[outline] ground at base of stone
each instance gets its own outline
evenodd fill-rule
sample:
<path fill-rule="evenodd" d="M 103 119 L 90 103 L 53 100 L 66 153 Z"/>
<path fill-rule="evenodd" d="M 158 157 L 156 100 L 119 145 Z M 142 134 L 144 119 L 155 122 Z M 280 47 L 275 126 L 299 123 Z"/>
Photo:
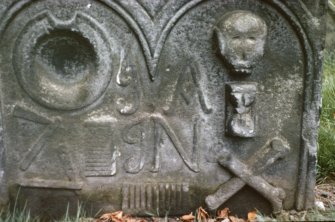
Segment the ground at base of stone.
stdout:
<path fill-rule="evenodd" d="M 287 211 L 283 211 L 275 218 L 271 218 L 266 216 L 262 216 L 261 213 L 257 213 L 257 216 L 253 220 L 247 219 L 243 219 L 235 217 L 217 218 L 202 218 L 206 220 L 198 220 L 190 218 L 189 220 L 185 220 L 182 218 L 173 217 L 157 218 L 158 217 L 145 218 L 129 217 L 125 222 L 185 222 L 193 222 L 191 221 L 200 222 L 245 222 L 268 221 L 328 221 L 330 220 L 335 221 L 335 181 L 331 180 L 326 183 L 320 184 L 315 187 L 316 202 L 319 202 L 320 205 L 315 208 L 311 210 L 298 212 L 294 210 Z M 82 218 L 79 222 L 123 222 L 123 220 L 105 220 L 89 218 Z"/>
<path fill-rule="evenodd" d="M 335 181 L 333 181 L 328 183 L 317 185 L 315 188 L 316 200 L 324 203 L 326 210 L 327 208 L 331 209 L 335 209 Z"/>
<path fill-rule="evenodd" d="M 108 213 L 113 217 L 104 219 L 98 218 L 81 218 L 74 221 L 79 222 L 194 222 L 242 222 L 271 221 L 275 222 L 280 221 L 335 221 L 335 180 L 333 179 L 320 184 L 315 187 L 315 198 L 316 202 L 319 202 L 314 209 L 298 212 L 294 210 L 287 211 L 283 211 L 278 215 L 274 218 L 263 215 L 259 212 L 252 212 L 255 214 L 253 218 L 243 219 L 236 216 L 229 215 L 223 212 L 223 215 L 227 215 L 229 216 L 223 217 L 215 217 L 217 218 L 210 217 L 204 209 L 200 207 L 192 214 L 186 215 L 183 217 L 167 217 L 163 218 L 155 217 L 150 217 L 142 218 L 125 215 L 121 211 Z M 197 220 L 194 214 L 199 214 L 199 212 L 204 212 L 203 217 Z M 186 221 L 185 218 L 190 218 Z"/>

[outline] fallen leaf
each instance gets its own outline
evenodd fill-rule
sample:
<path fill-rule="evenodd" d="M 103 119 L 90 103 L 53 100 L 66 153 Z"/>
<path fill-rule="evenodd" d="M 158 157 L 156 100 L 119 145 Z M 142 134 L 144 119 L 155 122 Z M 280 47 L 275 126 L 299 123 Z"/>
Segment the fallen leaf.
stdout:
<path fill-rule="evenodd" d="M 96 222 L 112 222 L 112 218 L 110 213 L 106 213 L 108 214 L 102 214 L 104 215 L 100 216 L 99 220 L 98 218 Z"/>
<path fill-rule="evenodd" d="M 229 216 L 230 221 L 233 222 L 239 222 L 238 218 L 237 218 L 233 216 Z"/>
<path fill-rule="evenodd" d="M 208 219 L 209 215 L 202 207 L 199 207 L 197 211 L 197 221 L 199 222 L 203 222 L 201 221 L 207 222 L 207 217 Z"/>
<path fill-rule="evenodd" d="M 255 210 L 248 213 L 248 221 L 255 221 L 257 217 L 257 211 Z"/>
<path fill-rule="evenodd" d="M 127 222 L 146 222 L 148 221 L 142 218 L 132 218 L 130 217 L 125 219 L 122 221 Z"/>
<path fill-rule="evenodd" d="M 232 216 L 229 216 L 230 222 L 247 222 L 247 220 L 245 220 L 245 219 Z"/>
<path fill-rule="evenodd" d="M 156 217 L 153 217 L 151 218 L 153 222 L 160 222 L 160 218 Z"/>
<path fill-rule="evenodd" d="M 115 211 L 117 212 L 103 214 L 97 221 L 98 222 L 121 222 L 125 221 L 123 219 L 123 212 L 121 211 Z"/>
<path fill-rule="evenodd" d="M 193 212 L 191 212 L 191 213 L 187 215 L 183 215 L 180 219 L 184 222 L 192 222 L 195 218 L 193 214 Z"/>
<path fill-rule="evenodd" d="M 117 218 L 118 219 L 122 219 L 123 215 L 123 212 L 121 211 L 117 211 L 113 213 L 112 212 L 113 217 Z"/>
<path fill-rule="evenodd" d="M 225 208 L 223 209 L 218 211 L 217 214 L 217 218 L 222 219 L 228 218 L 229 216 L 229 212 L 230 214 L 229 208 Z"/>
<path fill-rule="evenodd" d="M 210 215 L 201 207 L 197 209 L 199 210 L 197 211 L 201 211 L 200 212 L 208 217 Z"/>

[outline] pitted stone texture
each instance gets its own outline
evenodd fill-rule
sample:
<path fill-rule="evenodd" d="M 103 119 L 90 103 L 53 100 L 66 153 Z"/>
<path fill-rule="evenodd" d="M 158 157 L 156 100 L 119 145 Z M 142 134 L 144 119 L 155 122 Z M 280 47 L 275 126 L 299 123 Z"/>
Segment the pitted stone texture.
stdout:
<path fill-rule="evenodd" d="M 2 124 L 0 126 L 0 208 L 5 206 L 8 201 L 7 181 L 5 167 L 5 156 L 3 138 L 3 129 Z M 1 124 L 2 122 L 2 117 L 0 114 L 0 122 Z"/>
<path fill-rule="evenodd" d="M 51 217 L 60 216 L 70 201 L 71 210 L 78 200 L 85 202 L 88 212 L 120 210 L 141 215 L 147 212 L 174 215 L 188 213 L 206 202 L 211 209 L 228 207 L 236 213 L 243 214 L 255 208 L 266 213 L 276 212 L 282 209 L 304 209 L 313 205 L 313 190 L 315 179 L 316 136 L 320 103 L 320 77 L 326 0 L 291 1 L 277 0 L 270 1 L 260 0 L 229 1 L 175 0 L 164 1 L 84 0 L 60 1 L 6 0 L 0 2 L 0 72 L 2 112 L 4 131 L 4 146 L 0 148 L 0 153 L 4 153 L 5 161 L 1 160 L 0 170 L 5 169 L 6 180 L 1 179 L 1 187 L 14 201 L 16 192 L 20 188 L 19 205 L 27 202 L 33 214 L 43 212 Z"/>
<path fill-rule="evenodd" d="M 330 52 L 334 51 L 335 47 L 335 5 L 333 1 L 332 0 L 328 0 L 328 4 L 327 19 L 327 26 L 326 45 L 326 49 L 330 51 Z"/>

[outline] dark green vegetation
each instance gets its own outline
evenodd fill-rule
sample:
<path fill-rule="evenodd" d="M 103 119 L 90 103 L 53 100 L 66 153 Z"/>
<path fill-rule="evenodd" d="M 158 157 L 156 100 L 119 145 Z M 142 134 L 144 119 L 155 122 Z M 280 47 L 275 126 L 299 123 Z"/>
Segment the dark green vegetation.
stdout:
<path fill-rule="evenodd" d="M 324 67 L 323 84 L 322 97 L 323 95 L 321 117 L 318 142 L 319 143 L 318 154 L 318 181 L 321 182 L 327 179 L 335 178 L 335 52 L 326 52 L 324 58 Z"/>

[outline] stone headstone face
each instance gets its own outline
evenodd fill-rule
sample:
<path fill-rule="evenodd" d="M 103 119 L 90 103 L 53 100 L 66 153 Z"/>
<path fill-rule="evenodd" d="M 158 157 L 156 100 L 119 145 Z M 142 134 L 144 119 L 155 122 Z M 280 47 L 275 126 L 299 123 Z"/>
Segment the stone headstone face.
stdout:
<path fill-rule="evenodd" d="M 69 201 L 71 210 L 80 200 L 90 212 L 121 210 L 140 215 L 147 213 L 176 215 L 189 212 L 202 205 L 212 210 L 228 206 L 234 213 L 242 215 L 255 208 L 265 213 L 277 212 L 283 209 L 303 209 L 313 206 L 316 156 L 316 136 L 320 107 L 321 63 L 325 26 L 324 17 L 327 1 L 233 0 L 161 0 L 157 1 L 139 0 L 84 0 L 58 1 L 6 0 L 0 2 L 0 51 L 1 97 L 4 144 L 0 149 L 5 154 L 0 166 L 3 177 L 1 185 L 13 201 L 19 189 L 19 203 L 27 202 L 33 213 L 43 213 L 54 216 L 64 212 Z"/>
<path fill-rule="evenodd" d="M 0 129 L 0 208 L 4 207 L 5 205 L 8 201 L 8 197 L 7 184 L 5 170 L 5 157 L 4 153 L 3 134 L 3 128 L 1 124 Z M 2 122 L 1 118 L 1 114 L 0 117 L 1 122 Z"/>

